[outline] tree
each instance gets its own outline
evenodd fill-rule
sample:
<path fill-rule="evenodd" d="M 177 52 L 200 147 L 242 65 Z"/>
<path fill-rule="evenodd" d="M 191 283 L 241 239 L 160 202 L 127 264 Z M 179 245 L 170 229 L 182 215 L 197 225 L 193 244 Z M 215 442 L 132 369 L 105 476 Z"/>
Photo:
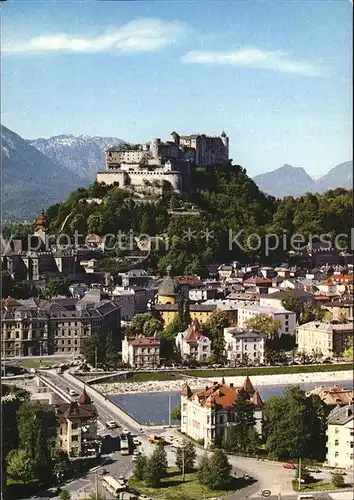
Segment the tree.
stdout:
<path fill-rule="evenodd" d="M 333 474 L 332 477 L 332 484 L 337 488 L 342 488 L 345 486 L 345 482 L 344 478 L 342 474 Z"/>
<path fill-rule="evenodd" d="M 226 311 L 216 311 L 211 314 L 211 316 L 205 324 L 203 328 L 205 335 L 209 337 L 211 341 L 211 348 L 213 352 L 215 357 L 218 361 L 223 358 L 225 345 L 224 338 L 224 328 L 230 326 L 229 316 Z"/>
<path fill-rule="evenodd" d="M 315 305 L 309 302 L 308 302 L 304 304 L 303 304 L 301 312 L 299 319 L 299 324 L 301 325 L 309 322 L 316 321 L 321 321 L 324 319 L 325 315 L 325 310 L 321 308 L 321 306 L 317 304 Z"/>
<path fill-rule="evenodd" d="M 326 420 L 329 412 L 327 406 L 322 402 L 318 396 L 306 397 L 306 393 L 297 386 L 286 388 L 283 396 L 270 398 L 266 401 L 264 409 L 265 417 L 265 424 L 266 446 L 270 457 L 277 460 L 290 458 L 295 459 L 300 457 L 321 460 L 325 458 L 326 432 Z"/>
<path fill-rule="evenodd" d="M 71 496 L 69 492 L 67 491 L 69 490 L 63 489 L 62 489 L 60 493 L 59 498 L 61 500 L 71 500 Z"/>
<path fill-rule="evenodd" d="M 147 458 L 144 454 L 140 453 L 139 452 L 134 463 L 133 469 L 133 473 L 136 479 L 139 480 L 143 480 L 145 476 L 146 469 L 147 463 Z"/>
<path fill-rule="evenodd" d="M 351 338 L 349 344 L 348 348 L 343 353 L 345 357 L 351 361 L 353 361 L 354 356 L 353 351 L 353 338 Z"/>
<path fill-rule="evenodd" d="M 225 441 L 226 448 L 232 450 L 246 450 L 249 442 L 249 430 L 254 428 L 255 423 L 254 410 L 254 406 L 248 401 L 248 397 L 246 393 L 241 390 L 234 405 L 234 410 L 235 420 L 233 426 L 228 426 Z"/>
<path fill-rule="evenodd" d="M 176 453 L 176 465 L 182 473 L 191 472 L 194 468 L 196 457 L 196 452 L 195 447 L 192 442 L 188 441 L 189 440 L 184 440 L 181 446 L 177 448 Z"/>
<path fill-rule="evenodd" d="M 215 490 L 220 489 L 224 489 L 228 486 L 230 479 L 230 474 L 232 467 L 229 462 L 227 456 L 223 450 L 217 449 L 213 454 L 209 462 L 209 475 L 207 479 L 207 484 L 211 489 Z"/>
<path fill-rule="evenodd" d="M 278 335 L 278 331 L 281 326 L 280 320 L 274 320 L 269 314 L 265 313 L 261 313 L 252 317 L 245 321 L 245 326 L 247 328 L 259 331 L 264 334 L 266 334 L 268 338 L 273 339 Z"/>
<path fill-rule="evenodd" d="M 303 307 L 301 299 L 291 290 L 288 291 L 286 291 L 281 301 L 283 308 L 289 311 L 295 312 L 296 316 L 298 320 L 303 309 Z"/>
<path fill-rule="evenodd" d="M 152 336 L 157 332 L 160 332 L 162 329 L 163 321 L 158 318 L 154 316 L 150 311 L 145 313 L 139 313 L 135 315 L 132 319 L 131 324 L 126 330 L 127 336 L 132 335 L 143 335 L 147 337 Z"/>
<path fill-rule="evenodd" d="M 161 479 L 167 475 L 168 464 L 167 459 L 167 455 L 163 445 L 158 445 L 154 450 L 152 454 L 147 461 L 144 478 L 146 483 L 149 487 L 157 487 L 161 484 Z"/>
<path fill-rule="evenodd" d="M 114 336 L 112 332 L 109 332 L 106 337 L 105 342 L 105 362 L 108 366 L 113 368 L 116 367 L 120 359 L 119 350 L 117 343 L 118 342 L 114 340 Z"/>
<path fill-rule="evenodd" d="M 181 420 L 181 405 L 179 405 L 179 406 L 173 409 L 172 408 L 171 414 L 171 418 L 174 420 Z"/>
<path fill-rule="evenodd" d="M 197 474 L 198 480 L 201 484 L 206 485 L 208 484 L 208 480 L 210 473 L 210 460 L 206 452 L 205 452 L 200 461 Z"/>
<path fill-rule="evenodd" d="M 59 480 L 65 476 L 69 469 L 70 462 L 67 454 L 62 450 L 55 446 L 50 449 L 51 453 L 52 471 L 57 480 Z"/>
<path fill-rule="evenodd" d="M 97 364 L 104 364 L 106 360 L 105 344 L 99 334 L 94 333 L 84 341 L 83 345 L 81 349 L 81 352 L 85 359 L 91 366 L 95 366 L 97 360 Z"/>
<path fill-rule="evenodd" d="M 69 288 L 71 281 L 69 278 L 49 278 L 46 284 L 45 290 L 44 293 L 45 297 L 50 298 L 60 295 L 68 296 L 70 295 Z"/>
<path fill-rule="evenodd" d="M 53 411 L 45 409 L 37 402 L 28 401 L 23 403 L 20 407 L 18 414 L 18 424 L 19 442 L 20 448 L 26 452 L 31 459 L 33 464 L 33 471 L 37 479 L 44 483 L 52 478 L 52 464 L 50 451 L 54 444 L 57 434 L 57 420 Z"/>
<path fill-rule="evenodd" d="M 11 478 L 24 484 L 28 484 L 32 482 L 35 478 L 34 468 L 35 468 L 34 460 L 32 458 L 29 452 L 23 449 L 17 449 L 15 450 L 11 450 L 7 457 L 7 473 Z"/>

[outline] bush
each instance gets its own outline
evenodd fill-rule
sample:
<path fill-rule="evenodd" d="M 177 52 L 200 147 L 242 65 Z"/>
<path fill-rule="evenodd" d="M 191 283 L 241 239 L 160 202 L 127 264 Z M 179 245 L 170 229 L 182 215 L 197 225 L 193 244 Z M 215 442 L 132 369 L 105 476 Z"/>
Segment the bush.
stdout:
<path fill-rule="evenodd" d="M 345 486 L 345 483 L 343 475 L 339 474 L 334 474 L 332 478 L 332 484 L 337 488 L 341 488 Z"/>

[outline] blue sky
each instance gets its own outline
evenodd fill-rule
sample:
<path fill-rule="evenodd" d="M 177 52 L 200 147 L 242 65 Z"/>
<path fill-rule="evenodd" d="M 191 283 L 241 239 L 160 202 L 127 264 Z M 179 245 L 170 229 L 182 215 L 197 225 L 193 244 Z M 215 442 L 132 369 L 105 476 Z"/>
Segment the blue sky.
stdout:
<path fill-rule="evenodd" d="M 165 139 L 173 129 L 183 134 L 201 132 L 217 136 L 224 128 L 230 137 L 231 157 L 252 175 L 275 169 L 286 163 L 303 167 L 312 175 L 323 174 L 337 164 L 352 158 L 352 34 L 353 8 L 349 0 L 221 1 L 96 1 L 92 0 L 46 1 L 8 0 L 2 7 L 2 123 L 26 138 L 47 137 L 64 133 L 115 136 L 131 142 L 146 141 L 155 136 Z"/>

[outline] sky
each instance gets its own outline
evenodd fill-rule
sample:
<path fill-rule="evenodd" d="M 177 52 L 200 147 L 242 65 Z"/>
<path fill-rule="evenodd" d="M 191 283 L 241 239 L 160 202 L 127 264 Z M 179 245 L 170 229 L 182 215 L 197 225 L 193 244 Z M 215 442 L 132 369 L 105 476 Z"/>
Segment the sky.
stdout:
<path fill-rule="evenodd" d="M 173 130 L 181 134 L 200 133 L 219 135 L 224 129 L 230 138 L 230 156 L 235 164 L 241 164 L 251 176 L 275 169 L 285 164 L 302 167 L 311 175 L 321 175 L 337 164 L 352 159 L 352 39 L 353 5 L 349 0 L 240 0 L 110 1 L 96 0 L 53 1 L 8 0 L 1 5 L 2 43 L 2 123 L 23 137 L 31 139 L 66 134 L 118 137 L 132 143 L 147 142 L 154 136 L 165 140 Z"/>

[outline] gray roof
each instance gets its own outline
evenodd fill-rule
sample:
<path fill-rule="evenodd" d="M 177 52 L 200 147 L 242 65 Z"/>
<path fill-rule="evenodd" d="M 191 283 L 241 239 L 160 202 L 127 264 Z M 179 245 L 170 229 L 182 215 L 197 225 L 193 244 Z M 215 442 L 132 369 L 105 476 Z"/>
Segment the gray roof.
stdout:
<path fill-rule="evenodd" d="M 312 302 L 314 303 L 315 301 L 314 295 L 305 291 L 300 288 L 296 288 L 292 290 L 292 293 L 301 300 L 305 302 L 307 301 Z M 275 299 L 280 300 L 289 292 L 285 291 L 278 291 L 280 292 L 275 292 L 267 295 L 266 298 L 269 299 Z"/>
<path fill-rule="evenodd" d="M 170 276 L 166 276 L 162 282 L 158 290 L 158 295 L 161 296 L 173 296 L 177 295 L 178 291 L 178 285 L 176 281 Z"/>
<path fill-rule="evenodd" d="M 338 406 L 334 408 L 331 412 L 328 417 L 328 424 L 337 425 L 343 425 L 353 420 L 354 406 L 354 405 L 350 405 L 342 406 L 342 407 L 338 405 Z"/>

